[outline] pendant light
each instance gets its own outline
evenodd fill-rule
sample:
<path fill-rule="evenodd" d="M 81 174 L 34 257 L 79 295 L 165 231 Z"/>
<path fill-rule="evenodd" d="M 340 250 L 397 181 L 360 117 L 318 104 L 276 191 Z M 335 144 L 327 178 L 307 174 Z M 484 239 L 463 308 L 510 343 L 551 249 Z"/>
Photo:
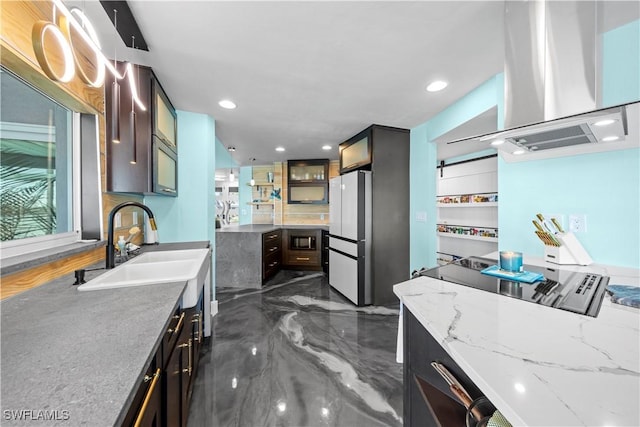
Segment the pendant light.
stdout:
<path fill-rule="evenodd" d="M 133 156 L 130 162 L 132 164 L 137 164 L 137 149 L 136 126 L 136 118 L 134 98 L 132 92 L 131 97 L 131 101 L 130 124 L 130 138 L 132 142 Z M 132 48 L 135 49 L 135 36 L 132 36 Z M 139 69 L 137 73 L 136 73 L 138 81 L 137 80 L 137 85 L 139 88 Z M 133 75 L 129 77 L 132 79 L 135 77 Z M 134 69 L 132 67 L 131 71 L 132 73 Z"/>
<path fill-rule="evenodd" d="M 111 134 L 113 143 L 120 143 L 120 124 L 119 120 L 120 108 L 120 85 L 115 77 L 111 87 L 112 92 L 111 119 Z M 117 39 L 115 34 L 117 34 L 117 9 L 114 9 L 114 25 L 115 29 L 114 40 L 114 68 L 117 68 Z"/>
<path fill-rule="evenodd" d="M 251 177 L 250 184 L 251 186 L 255 186 L 255 181 L 253 175 L 254 177 L 253 170 L 253 163 L 255 160 L 255 158 L 251 158 Z"/>

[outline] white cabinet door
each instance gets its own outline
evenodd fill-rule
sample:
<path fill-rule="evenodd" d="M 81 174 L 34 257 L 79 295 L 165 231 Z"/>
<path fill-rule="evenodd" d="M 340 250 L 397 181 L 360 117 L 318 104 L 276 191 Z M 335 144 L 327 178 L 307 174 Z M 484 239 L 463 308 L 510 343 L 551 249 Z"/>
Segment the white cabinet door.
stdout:
<path fill-rule="evenodd" d="M 358 238 L 358 171 L 342 175 L 342 231 L 341 236 L 348 239 L 355 240 L 359 239 Z"/>
<path fill-rule="evenodd" d="M 341 177 L 339 176 L 334 178 L 330 179 L 329 186 L 329 199 L 330 203 L 329 220 L 329 234 L 340 236 L 342 232 L 341 221 Z"/>
<path fill-rule="evenodd" d="M 329 270 L 329 281 L 330 285 L 350 300 L 355 304 L 358 304 L 358 261 L 334 251 L 330 249 L 329 254 L 330 269 Z"/>

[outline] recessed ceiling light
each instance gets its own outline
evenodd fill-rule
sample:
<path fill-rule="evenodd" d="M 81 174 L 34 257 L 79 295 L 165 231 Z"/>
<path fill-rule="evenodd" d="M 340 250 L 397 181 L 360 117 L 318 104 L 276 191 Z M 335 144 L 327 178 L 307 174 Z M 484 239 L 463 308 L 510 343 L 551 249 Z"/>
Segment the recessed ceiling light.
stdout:
<path fill-rule="evenodd" d="M 429 84 L 426 89 L 429 92 L 436 92 L 442 90 L 448 86 L 448 83 L 444 81 L 438 80 L 436 80 Z"/>
<path fill-rule="evenodd" d="M 325 145 L 321 147 L 323 148 L 321 149 L 326 150 L 331 150 L 332 147 L 329 145 Z"/>
<path fill-rule="evenodd" d="M 285 150 L 285 148 L 283 147 L 276 147 L 275 150 L 279 152 L 284 152 Z"/>
<path fill-rule="evenodd" d="M 505 142 L 504 139 L 497 139 L 492 142 L 491 141 L 491 145 L 496 146 L 503 144 Z"/>
<path fill-rule="evenodd" d="M 236 150 L 236 148 L 232 146 L 229 146 L 228 149 L 229 152 L 235 152 Z"/>
<path fill-rule="evenodd" d="M 596 125 L 594 126 L 606 126 L 614 123 L 617 121 L 614 119 L 605 119 L 603 120 L 598 121 L 592 124 Z"/>
<path fill-rule="evenodd" d="M 520 155 L 525 153 L 525 150 L 517 150 L 512 153 L 515 155 Z"/>
<path fill-rule="evenodd" d="M 219 103 L 219 104 L 222 108 L 229 109 L 235 109 L 236 107 L 236 105 L 233 101 L 229 100 L 221 100 Z"/>
<path fill-rule="evenodd" d="M 607 142 L 618 140 L 620 138 L 617 136 L 608 136 L 603 138 L 602 137 L 602 141 Z"/>

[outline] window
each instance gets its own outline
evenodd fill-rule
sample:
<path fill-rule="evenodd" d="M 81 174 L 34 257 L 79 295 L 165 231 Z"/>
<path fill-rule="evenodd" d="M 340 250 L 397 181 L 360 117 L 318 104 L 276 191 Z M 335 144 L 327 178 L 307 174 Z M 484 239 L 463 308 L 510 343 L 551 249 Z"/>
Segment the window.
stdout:
<path fill-rule="evenodd" d="M 0 114 L 0 236 L 3 251 L 8 247 L 34 242 L 58 239 L 64 237 L 78 240 L 78 228 L 74 213 L 74 199 L 80 199 L 74 191 L 74 137 L 74 116 L 79 116 L 47 97 L 6 70 L 0 69 L 0 91 L 1 95 Z"/>

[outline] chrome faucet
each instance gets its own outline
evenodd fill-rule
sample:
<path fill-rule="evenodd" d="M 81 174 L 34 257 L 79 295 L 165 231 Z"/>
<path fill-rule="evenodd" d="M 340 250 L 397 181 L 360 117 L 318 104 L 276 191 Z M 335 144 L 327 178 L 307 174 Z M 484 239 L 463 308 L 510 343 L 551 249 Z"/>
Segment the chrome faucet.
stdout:
<path fill-rule="evenodd" d="M 154 216 L 151 210 L 146 206 L 140 203 L 131 201 L 126 201 L 114 207 L 109 214 L 108 223 L 108 237 L 106 249 L 106 269 L 110 269 L 115 267 L 115 261 L 114 230 L 113 223 L 116 212 L 125 207 L 132 206 L 141 208 L 146 212 L 149 218 L 151 229 L 155 231 L 157 228 Z"/>

